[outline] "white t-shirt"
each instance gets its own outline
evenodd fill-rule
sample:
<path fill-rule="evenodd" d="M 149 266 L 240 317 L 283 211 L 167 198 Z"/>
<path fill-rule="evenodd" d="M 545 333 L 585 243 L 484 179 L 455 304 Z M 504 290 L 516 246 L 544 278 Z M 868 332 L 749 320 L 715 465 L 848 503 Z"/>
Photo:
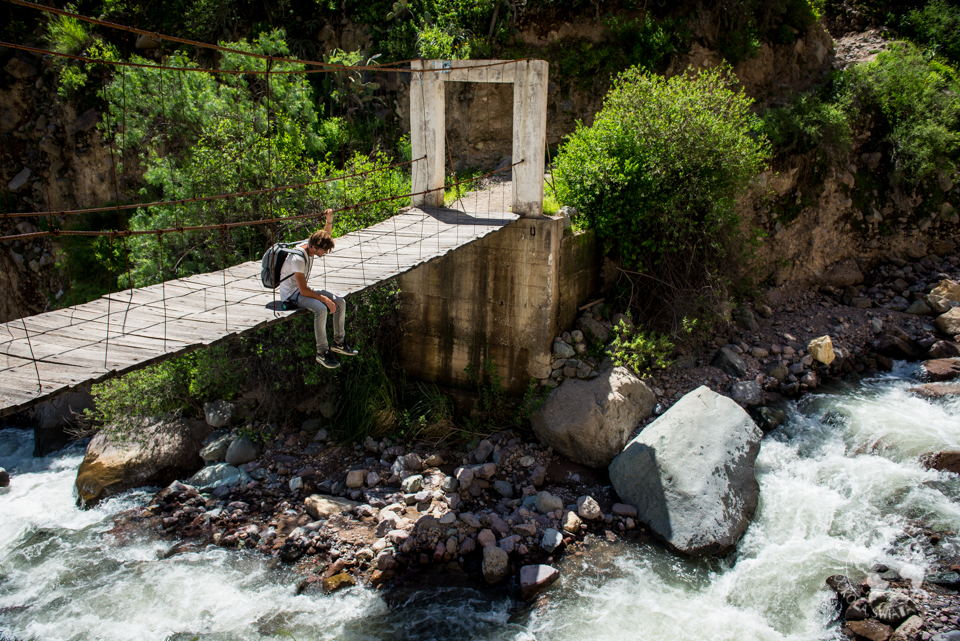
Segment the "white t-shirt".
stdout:
<path fill-rule="evenodd" d="M 278 291 L 278 295 L 281 300 L 286 300 L 299 290 L 296 281 L 296 277 L 292 275 L 298 272 L 304 274 L 306 279 L 309 280 L 313 262 L 312 256 L 305 260 L 299 251 L 288 253 L 280 271 L 281 282 Z M 307 242 L 294 246 L 306 255 Z"/>

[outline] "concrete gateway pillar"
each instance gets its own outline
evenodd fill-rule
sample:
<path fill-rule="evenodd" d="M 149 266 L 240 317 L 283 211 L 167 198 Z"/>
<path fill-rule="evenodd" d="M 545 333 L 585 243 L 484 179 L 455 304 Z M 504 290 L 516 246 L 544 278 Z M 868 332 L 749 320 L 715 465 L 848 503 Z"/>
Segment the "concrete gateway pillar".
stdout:
<path fill-rule="evenodd" d="M 513 84 L 513 163 L 524 161 L 513 168 L 513 213 L 526 217 L 541 217 L 543 209 L 543 175 L 546 146 L 546 131 L 548 62 L 539 60 L 506 61 L 488 60 L 417 60 L 412 63 L 411 96 L 411 145 L 413 159 L 426 158 L 415 162 L 412 171 L 412 192 L 422 194 L 411 198 L 414 206 L 442 206 L 445 162 L 445 125 L 444 86 L 446 82 L 484 82 Z"/>

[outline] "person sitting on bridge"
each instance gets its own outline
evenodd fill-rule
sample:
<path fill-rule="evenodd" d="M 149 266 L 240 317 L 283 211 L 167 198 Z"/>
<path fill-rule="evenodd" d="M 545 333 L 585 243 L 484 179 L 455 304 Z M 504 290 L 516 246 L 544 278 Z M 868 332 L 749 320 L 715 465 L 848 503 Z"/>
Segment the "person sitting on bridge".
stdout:
<path fill-rule="evenodd" d="M 331 236 L 333 216 L 332 208 L 325 211 L 326 221 L 324 229 L 313 233 L 308 240 L 295 246 L 306 256 L 306 260 L 297 252 L 290 253 L 281 267 L 280 278 L 279 296 L 286 305 L 309 309 L 315 314 L 314 325 L 317 352 L 316 361 L 328 369 L 339 367 L 340 363 L 336 355 L 356 356 L 358 351 L 350 347 L 345 341 L 345 328 L 344 323 L 346 304 L 344 299 L 328 291 L 310 289 L 307 285 L 315 257 L 322 257 L 333 250 L 335 244 Z M 333 315 L 334 342 L 332 346 L 328 346 L 326 324 L 328 309 Z"/>

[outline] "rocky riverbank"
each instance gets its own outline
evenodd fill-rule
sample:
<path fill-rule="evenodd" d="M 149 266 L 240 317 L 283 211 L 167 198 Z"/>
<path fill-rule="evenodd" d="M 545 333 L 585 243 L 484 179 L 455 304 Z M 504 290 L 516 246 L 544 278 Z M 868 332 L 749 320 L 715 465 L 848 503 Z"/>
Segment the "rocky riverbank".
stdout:
<path fill-rule="evenodd" d="M 200 449 L 200 472 L 162 489 L 144 512 L 124 518 L 146 521 L 178 542 L 169 553 L 209 544 L 254 550 L 294 565 L 304 574 L 300 589 L 329 591 L 359 582 L 381 587 L 400 584 L 433 567 L 512 587 L 520 597 L 530 597 L 558 576 L 552 566 L 564 555 L 576 555 L 597 541 L 622 537 L 650 543 L 661 539 L 635 507 L 617 497 L 603 462 L 596 468 L 572 461 L 524 433 L 503 430 L 465 448 L 435 447 L 420 443 L 408 448 L 385 440 L 345 445 L 332 444 L 317 420 L 309 420 L 260 446 L 228 428 L 210 432 Z M 870 376 L 892 366 L 892 359 L 941 357 L 939 365 L 928 361 L 931 382 L 916 387 L 918 393 L 956 394 L 957 361 L 941 359 L 957 356 L 957 337 L 938 318 L 954 313 L 960 258 L 953 255 L 900 264 L 898 259 L 871 267 L 849 262 L 835 266 L 818 290 L 770 290 L 765 300 L 734 310 L 735 322 L 699 350 L 689 350 L 675 365 L 646 375 L 633 404 L 641 410 L 613 440 L 631 438 L 700 385 L 737 400 L 766 432 L 782 419 L 777 403 L 839 380 Z M 932 551 L 939 582 L 910 583 L 887 573 L 883 589 L 911 597 L 917 611 L 900 619 L 883 619 L 869 599 L 872 587 L 859 586 L 858 598 L 868 599 L 861 624 L 845 613 L 849 633 L 864 638 L 926 639 L 956 627 L 957 560 L 937 548 L 939 536 L 931 532 L 920 537 Z M 589 308 L 557 350 L 567 361 L 586 356 L 586 343 L 598 328 L 614 332 L 614 322 Z M 610 384 L 612 363 L 561 363 L 553 394 L 561 398 L 571 384 Z M 932 453 L 924 460 L 938 469 L 950 469 L 960 458 L 953 453 Z M 208 424 L 229 424 L 228 405 L 208 407 Z M 822 337 L 829 337 L 833 359 L 822 349 Z"/>

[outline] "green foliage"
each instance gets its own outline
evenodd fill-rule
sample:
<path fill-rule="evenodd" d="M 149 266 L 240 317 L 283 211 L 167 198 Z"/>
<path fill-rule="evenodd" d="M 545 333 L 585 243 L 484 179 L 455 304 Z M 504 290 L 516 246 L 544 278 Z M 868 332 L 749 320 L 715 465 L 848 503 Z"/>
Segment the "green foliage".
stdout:
<path fill-rule="evenodd" d="M 497 364 L 491 359 L 485 359 L 480 366 L 473 362 L 468 363 L 464 371 L 475 387 L 478 394 L 478 399 L 471 414 L 465 421 L 468 430 L 474 432 L 496 429 L 509 424 L 512 420 L 510 407 L 507 403 L 502 384 L 502 378 L 497 371 Z"/>
<path fill-rule="evenodd" d="M 764 41 L 776 44 L 788 44 L 795 41 L 798 33 L 801 34 L 818 19 L 819 11 L 811 0 L 717 0 L 715 10 L 721 27 L 718 45 L 728 62 L 734 64 L 758 52 Z"/>
<path fill-rule="evenodd" d="M 200 410 L 204 402 L 218 398 L 231 398 L 239 392 L 242 374 L 235 365 L 228 347 L 216 346 L 200 350 L 92 386 L 94 409 L 85 411 L 87 418 L 102 423 L 105 429 L 116 437 L 123 439 L 135 436 L 136 428 L 144 417 L 153 417 L 178 410 L 187 409 Z"/>
<path fill-rule="evenodd" d="M 923 7 L 909 12 L 903 20 L 905 31 L 913 37 L 920 44 L 930 48 L 934 52 L 946 58 L 954 64 L 960 64 L 960 7 L 943 0 L 932 0 Z"/>
<path fill-rule="evenodd" d="M 845 95 L 836 96 L 833 100 L 825 99 L 818 93 L 799 94 L 788 106 L 772 108 L 763 113 L 760 132 L 770 140 L 776 155 L 801 154 L 816 151 L 819 160 L 826 161 L 844 157 L 851 151 L 853 139 L 849 97 Z"/>
<path fill-rule="evenodd" d="M 580 126 L 565 142 L 555 160 L 554 178 L 560 202 L 575 206 L 587 225 L 594 228 L 608 253 L 621 260 L 627 270 L 642 274 L 652 288 L 642 297 L 647 314 L 674 331 L 683 317 L 699 317 L 712 302 L 703 292 L 720 292 L 727 278 L 745 245 L 740 235 L 734 207 L 736 199 L 765 164 L 769 143 L 761 136 L 752 135 L 758 123 L 749 111 L 750 99 L 734 89 L 735 79 L 723 70 L 701 71 L 698 75 L 662 78 L 633 67 L 618 78 L 591 127 Z"/>
<path fill-rule="evenodd" d="M 883 137 L 890 147 L 895 177 L 898 181 L 910 182 L 932 180 L 938 171 L 952 172 L 956 169 L 960 150 L 960 79 L 957 69 L 935 59 L 927 60 L 918 48 L 908 43 L 894 43 L 888 50 L 880 53 L 874 61 L 854 67 L 845 74 L 855 113 L 859 111 L 864 120 L 869 119 L 878 130 L 873 134 Z"/>
<path fill-rule="evenodd" d="M 52 50 L 61 53 L 72 55 L 79 55 L 91 40 L 84 23 L 74 18 L 52 14 L 47 27 L 47 39 Z M 65 11 L 75 11 L 75 7 L 67 5 Z"/>
<path fill-rule="evenodd" d="M 653 368 L 661 369 L 666 367 L 671 363 L 670 358 L 675 345 L 665 336 L 654 331 L 640 330 L 633 331 L 622 319 L 615 329 L 616 335 L 609 352 L 617 366 L 626 366 L 638 374 Z"/>

